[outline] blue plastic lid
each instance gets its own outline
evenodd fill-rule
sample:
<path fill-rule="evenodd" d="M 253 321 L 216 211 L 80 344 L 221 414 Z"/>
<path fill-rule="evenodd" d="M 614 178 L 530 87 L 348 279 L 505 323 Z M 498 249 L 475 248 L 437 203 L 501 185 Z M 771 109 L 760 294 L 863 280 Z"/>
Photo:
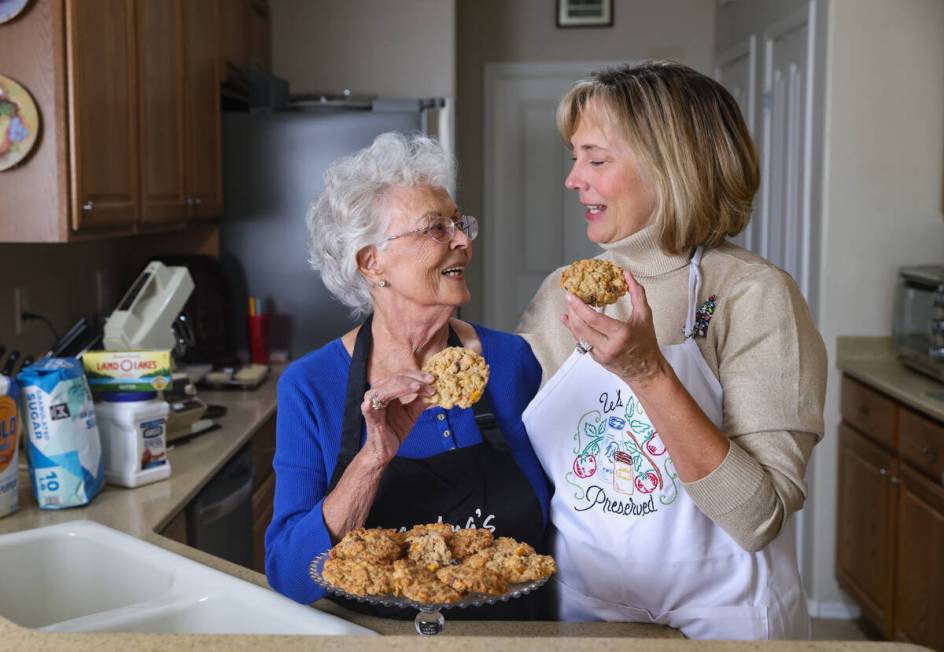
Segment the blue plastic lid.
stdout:
<path fill-rule="evenodd" d="M 145 401 L 153 399 L 157 397 L 157 391 L 141 391 L 137 392 L 110 392 L 100 394 L 101 399 L 110 402 L 128 402 Z"/>

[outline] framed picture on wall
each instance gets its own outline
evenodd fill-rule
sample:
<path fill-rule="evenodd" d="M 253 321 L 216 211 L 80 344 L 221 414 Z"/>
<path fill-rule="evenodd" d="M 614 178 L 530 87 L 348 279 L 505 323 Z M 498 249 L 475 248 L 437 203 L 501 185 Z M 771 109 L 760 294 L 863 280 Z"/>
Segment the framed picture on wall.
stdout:
<path fill-rule="evenodd" d="M 557 27 L 609 27 L 613 25 L 613 0 L 557 0 Z"/>

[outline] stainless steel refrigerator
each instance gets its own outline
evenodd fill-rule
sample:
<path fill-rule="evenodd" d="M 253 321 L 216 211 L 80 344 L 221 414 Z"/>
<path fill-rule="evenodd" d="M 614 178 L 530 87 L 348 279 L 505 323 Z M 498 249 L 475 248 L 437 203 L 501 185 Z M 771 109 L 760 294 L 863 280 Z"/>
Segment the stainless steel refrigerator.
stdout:
<path fill-rule="evenodd" d="M 330 295 L 308 263 L 305 215 L 310 202 L 323 190 L 323 172 L 332 161 L 369 145 L 378 134 L 389 131 L 437 133 L 443 126 L 442 100 L 375 100 L 370 109 L 299 110 L 258 113 L 223 113 L 224 216 L 220 230 L 221 260 L 243 306 L 247 294 L 256 296 L 263 309 L 270 312 L 270 350 L 286 350 L 292 359 L 300 356 L 343 334 L 354 325 L 346 308 Z M 245 343 L 245 318 L 237 318 L 237 341 Z"/>

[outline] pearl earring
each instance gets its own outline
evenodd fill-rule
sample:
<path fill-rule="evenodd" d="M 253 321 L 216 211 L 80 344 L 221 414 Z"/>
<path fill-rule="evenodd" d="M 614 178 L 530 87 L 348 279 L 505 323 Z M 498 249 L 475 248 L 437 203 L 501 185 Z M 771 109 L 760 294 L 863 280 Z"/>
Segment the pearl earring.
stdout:
<path fill-rule="evenodd" d="M 388 285 L 386 280 L 380 280 L 378 284 L 379 287 L 383 288 L 387 286 Z"/>

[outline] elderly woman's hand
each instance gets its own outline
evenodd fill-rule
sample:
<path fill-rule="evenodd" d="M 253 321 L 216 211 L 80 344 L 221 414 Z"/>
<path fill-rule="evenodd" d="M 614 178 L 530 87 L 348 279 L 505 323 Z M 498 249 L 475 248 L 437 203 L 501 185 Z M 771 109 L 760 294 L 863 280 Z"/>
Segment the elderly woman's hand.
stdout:
<path fill-rule="evenodd" d="M 433 395 L 434 391 L 430 384 L 433 380 L 433 375 L 417 370 L 397 373 L 375 382 L 367 392 L 361 405 L 361 409 L 365 419 L 367 434 L 364 450 L 379 464 L 386 466 L 393 458 L 419 416 L 429 406 L 421 398 Z"/>
<path fill-rule="evenodd" d="M 567 313 L 560 318 L 576 339 L 592 346 L 589 354 L 600 364 L 632 387 L 639 383 L 646 383 L 665 371 L 668 365 L 659 348 L 655 333 L 650 306 L 647 301 L 644 289 L 629 272 L 623 272 L 628 285 L 633 308 L 631 317 L 625 323 L 597 312 L 570 293 L 566 293 Z"/>

